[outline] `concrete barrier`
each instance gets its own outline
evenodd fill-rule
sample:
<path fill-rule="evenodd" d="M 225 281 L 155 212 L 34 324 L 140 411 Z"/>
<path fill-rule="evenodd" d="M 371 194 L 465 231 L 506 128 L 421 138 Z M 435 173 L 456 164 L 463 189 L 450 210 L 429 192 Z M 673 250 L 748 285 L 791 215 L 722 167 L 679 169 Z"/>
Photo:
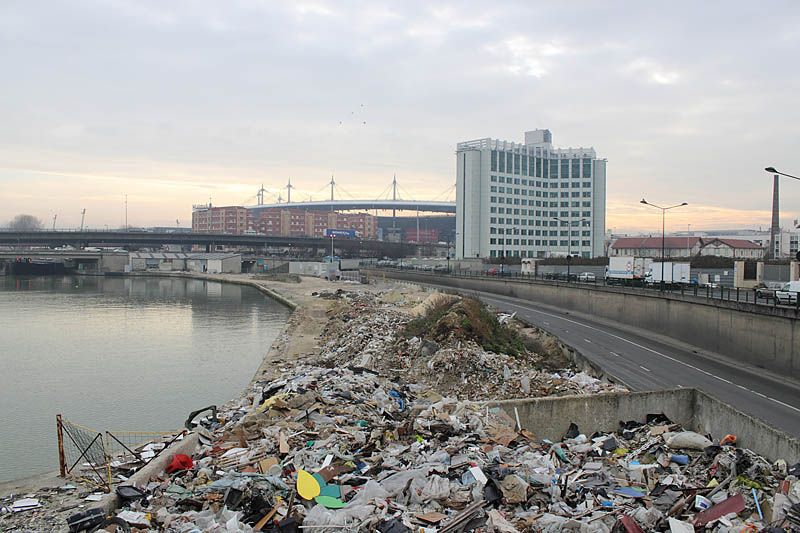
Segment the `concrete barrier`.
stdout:
<path fill-rule="evenodd" d="M 715 442 L 728 434 L 737 435 L 737 445 L 751 450 L 771 460 L 785 459 L 790 465 L 800 461 L 800 440 L 766 424 L 699 390 L 684 388 L 658 391 L 537 398 L 487 402 L 490 407 L 499 407 L 513 420 L 518 415 L 522 427 L 534 433 L 537 438 L 560 440 L 572 421 L 577 424 L 581 432 L 588 435 L 596 431 L 608 432 L 618 430 L 620 421 L 634 420 L 644 422 L 647 414 L 664 414 L 675 423 L 680 423 L 684 428 L 710 435 Z"/>
<path fill-rule="evenodd" d="M 658 333 L 724 356 L 789 377 L 800 379 L 800 317 L 795 309 L 753 305 L 741 302 L 714 301 L 617 288 L 576 286 L 528 280 L 475 278 L 437 275 L 418 272 L 373 270 L 368 273 L 376 278 L 382 276 L 422 283 L 433 283 L 469 291 L 481 291 L 528 300 L 600 317 Z"/>

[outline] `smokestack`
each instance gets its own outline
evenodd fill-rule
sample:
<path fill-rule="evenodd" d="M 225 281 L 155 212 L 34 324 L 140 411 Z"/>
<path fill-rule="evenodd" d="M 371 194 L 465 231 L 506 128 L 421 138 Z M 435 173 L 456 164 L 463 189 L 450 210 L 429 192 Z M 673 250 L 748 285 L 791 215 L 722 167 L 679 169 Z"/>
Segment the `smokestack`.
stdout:
<path fill-rule="evenodd" d="M 773 191 L 772 218 L 770 232 L 770 249 L 768 255 L 771 259 L 776 257 L 776 239 L 779 234 L 779 174 L 774 174 Z"/>

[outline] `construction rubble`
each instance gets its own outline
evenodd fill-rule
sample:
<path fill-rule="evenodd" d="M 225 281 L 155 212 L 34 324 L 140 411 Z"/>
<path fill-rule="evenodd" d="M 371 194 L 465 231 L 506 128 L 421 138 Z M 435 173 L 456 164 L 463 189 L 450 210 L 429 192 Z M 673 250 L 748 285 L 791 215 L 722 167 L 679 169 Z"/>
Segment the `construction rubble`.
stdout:
<path fill-rule="evenodd" d="M 641 420 L 621 421 L 615 433 L 594 433 L 565 420 L 563 439 L 548 441 L 520 423 L 518 414 L 481 400 L 557 394 L 589 394 L 614 387 L 585 374 L 568 370 L 554 372 L 537 369 L 538 355 L 521 352 L 515 356 L 490 353 L 476 339 L 408 336 L 409 315 L 385 300 L 341 293 L 321 295 L 345 302 L 332 314 L 322 353 L 305 361 L 278 363 L 240 398 L 199 422 L 200 444 L 192 456 L 174 456 L 167 471 L 134 488 L 119 486 L 121 507 L 115 512 L 118 531 L 209 532 L 300 532 L 378 531 L 383 533 L 514 532 L 684 532 L 800 531 L 800 464 L 772 463 L 736 445 L 736 435 L 702 435 L 685 430 L 658 412 Z M 42 523 L 65 531 L 74 509 L 60 514 L 56 525 L 52 507 L 35 507 L 32 494 L 0 501 L 9 512 L 0 516 L 0 531 L 42 531 Z"/>

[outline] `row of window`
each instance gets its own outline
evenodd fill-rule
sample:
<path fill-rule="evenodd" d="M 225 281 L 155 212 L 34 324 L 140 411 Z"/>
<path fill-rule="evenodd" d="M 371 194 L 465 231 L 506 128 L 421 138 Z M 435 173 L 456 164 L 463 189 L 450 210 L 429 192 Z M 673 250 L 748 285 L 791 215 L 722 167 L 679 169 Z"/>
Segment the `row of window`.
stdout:
<path fill-rule="evenodd" d="M 547 230 L 531 230 L 516 228 L 500 228 L 490 227 L 490 234 L 504 234 L 546 236 L 571 236 L 576 237 L 580 236 L 587 237 L 591 236 L 591 230 L 572 230 L 571 233 L 567 230 L 549 230 L 549 235 Z"/>
<path fill-rule="evenodd" d="M 520 257 L 524 258 L 529 257 L 533 258 L 534 257 L 543 258 L 547 256 L 547 251 L 545 250 L 530 251 L 526 250 L 512 250 L 492 249 L 489 256 L 493 258 L 498 257 Z M 585 258 L 590 258 L 590 251 L 582 251 L 579 255 Z M 574 251 L 572 255 L 578 255 Z"/>
<path fill-rule="evenodd" d="M 540 206 L 542 205 L 541 201 L 529 200 L 525 198 L 517 198 L 497 196 L 490 196 L 490 203 L 503 203 L 517 205 L 533 205 Z M 587 192 L 582 193 L 576 192 L 561 192 L 560 194 L 555 192 L 540 194 L 540 191 L 537 191 L 536 197 L 556 199 L 557 198 L 591 198 L 591 194 Z"/>
<path fill-rule="evenodd" d="M 492 150 L 491 155 L 491 171 L 531 177 L 542 177 L 547 178 L 551 176 L 571 177 L 591 177 L 592 167 L 592 158 L 546 159 L 507 152 Z"/>
<path fill-rule="evenodd" d="M 512 215 L 554 217 L 572 217 L 576 218 L 581 216 L 579 211 L 548 211 L 520 208 L 509 208 L 500 207 L 489 210 L 493 214 L 498 213 Z M 560 207 L 564 208 L 573 207 L 573 208 L 580 207 L 579 202 L 572 201 L 570 206 L 570 202 L 561 202 Z M 551 202 L 549 206 L 545 205 L 542 207 L 550 207 L 554 208 L 559 207 L 558 202 Z M 590 207 L 589 202 L 584 202 L 583 207 Z M 591 212 L 583 212 L 585 216 L 592 216 L 585 214 Z"/>
<path fill-rule="evenodd" d="M 587 240 L 580 241 L 578 240 L 556 240 L 524 239 L 515 239 L 505 238 L 505 245 L 520 246 L 524 246 L 531 245 L 535 246 L 568 247 L 577 247 L 582 246 L 587 247 L 591 246 L 591 241 Z M 490 245 L 503 244 L 503 238 L 490 238 Z"/>
<path fill-rule="evenodd" d="M 570 211 L 550 211 L 552 217 L 572 217 L 576 219 L 576 223 L 580 212 L 576 211 L 568 212 Z M 490 217 L 490 221 L 493 222 L 497 219 L 497 223 L 504 224 L 510 224 L 512 219 L 511 218 L 495 217 Z M 526 216 L 526 209 L 513 209 L 513 214 L 511 208 L 506 209 L 506 214 L 511 215 L 520 215 L 519 211 L 523 211 L 521 216 Z M 548 217 L 548 211 L 536 211 L 536 216 Z M 549 224 L 533 224 L 534 219 L 530 219 L 531 224 L 528 224 L 524 221 L 529 220 L 523 218 L 521 223 L 524 225 L 547 225 Z M 563 225 L 570 225 L 567 223 L 560 224 L 551 220 L 549 225 L 554 226 Z M 530 210 L 528 216 L 534 216 L 534 211 Z M 583 225 L 589 225 L 590 221 L 587 220 Z M 515 220 L 514 224 L 519 224 L 518 219 L 513 219 Z M 492 214 L 496 213 L 493 209 Z M 560 214 L 552 214 L 554 213 L 562 213 Z M 577 224 L 572 224 L 573 226 Z"/>
<path fill-rule="evenodd" d="M 546 188 L 567 188 L 571 187 L 576 188 L 582 187 L 587 188 L 592 188 L 592 181 L 577 181 L 579 180 L 545 182 L 514 178 L 515 185 L 519 185 L 531 187 Z M 493 183 L 504 183 L 504 176 L 499 176 L 491 175 L 489 180 Z M 504 189 L 510 194 L 513 187 L 504 186 L 490 186 L 494 189 L 499 187 L 503 193 Z M 512 178 L 505 178 L 508 185 L 512 185 Z M 515 194 L 519 194 L 520 188 L 514 188 Z M 523 191 L 527 189 L 521 189 Z M 523 192 L 520 194 L 526 194 Z"/>

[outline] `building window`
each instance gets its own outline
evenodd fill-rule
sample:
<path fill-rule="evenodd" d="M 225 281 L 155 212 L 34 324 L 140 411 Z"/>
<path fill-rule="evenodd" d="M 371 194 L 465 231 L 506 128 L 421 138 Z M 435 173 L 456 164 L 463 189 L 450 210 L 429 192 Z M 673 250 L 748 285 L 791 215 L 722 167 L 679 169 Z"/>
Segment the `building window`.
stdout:
<path fill-rule="evenodd" d="M 571 176 L 574 178 L 579 177 L 580 171 L 580 159 L 574 159 L 572 160 L 571 171 Z"/>
<path fill-rule="evenodd" d="M 497 182 L 497 176 L 495 175 L 491 175 L 490 180 L 492 182 Z"/>
<path fill-rule="evenodd" d="M 490 188 L 490 192 L 497 192 L 497 186 L 491 186 Z"/>
<path fill-rule="evenodd" d="M 591 245 L 589 240 L 585 240 L 583 241 L 582 242 L 582 246 L 583 246 L 587 247 Z"/>
<path fill-rule="evenodd" d="M 582 217 L 591 217 L 591 212 L 589 211 L 583 211 L 582 213 Z"/>
<path fill-rule="evenodd" d="M 591 188 L 591 182 L 583 182 L 583 187 L 586 188 Z"/>
<path fill-rule="evenodd" d="M 514 169 L 513 167 L 514 172 L 512 173 L 519 175 L 520 173 L 521 164 L 520 159 L 520 155 L 518 154 L 514 154 L 513 159 L 514 157 Z"/>
<path fill-rule="evenodd" d="M 557 246 L 557 240 L 549 240 L 549 246 Z"/>
<path fill-rule="evenodd" d="M 495 243 L 496 245 L 496 238 L 490 238 L 490 244 L 494 245 Z"/>
<path fill-rule="evenodd" d="M 590 178 L 591 176 L 591 164 L 592 160 L 590 159 L 583 159 L 583 172 L 582 177 L 585 178 Z"/>

